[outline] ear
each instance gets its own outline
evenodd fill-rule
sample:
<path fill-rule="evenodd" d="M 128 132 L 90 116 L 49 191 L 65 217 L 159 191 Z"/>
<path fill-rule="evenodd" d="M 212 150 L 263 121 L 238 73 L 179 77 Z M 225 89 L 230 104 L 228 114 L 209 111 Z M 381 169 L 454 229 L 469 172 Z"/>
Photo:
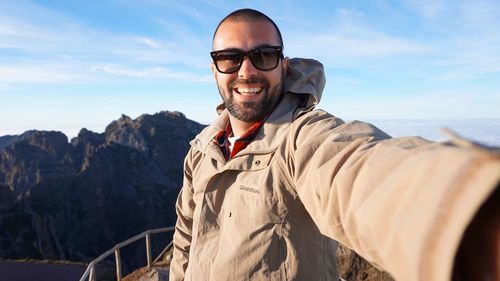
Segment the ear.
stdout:
<path fill-rule="evenodd" d="M 289 58 L 288 57 L 284 57 L 286 58 L 283 58 L 281 63 L 282 65 L 282 70 L 284 74 L 286 74 L 288 69 L 289 62 Z"/>

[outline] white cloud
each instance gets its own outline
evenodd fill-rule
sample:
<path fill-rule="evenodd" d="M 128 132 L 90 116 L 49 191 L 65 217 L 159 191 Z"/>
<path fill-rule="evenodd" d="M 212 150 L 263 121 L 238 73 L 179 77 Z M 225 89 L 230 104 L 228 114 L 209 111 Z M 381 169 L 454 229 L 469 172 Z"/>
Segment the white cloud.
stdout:
<path fill-rule="evenodd" d="M 9 37 L 22 37 L 33 36 L 37 34 L 36 29 L 33 28 L 33 26 L 25 24 L 25 23 L 6 17 L 1 17 L 0 20 L 0 35 L 2 38 Z"/>
<path fill-rule="evenodd" d="M 500 23 L 500 17 L 499 19 L 500 9 L 500 3 L 495 0 L 466 0 L 462 1 L 458 11 L 460 18 L 464 27 L 476 31 L 474 32 L 484 33 L 484 32 L 496 34 L 498 35 L 498 23 Z"/>
<path fill-rule="evenodd" d="M 154 37 L 131 33 L 119 33 L 89 27 L 71 18 L 34 4 L 21 2 L 27 10 L 26 14 L 20 13 L 21 8 L 8 6 L 0 12 L 0 52 L 4 49 L 9 49 L 12 55 L 0 59 L 0 63 L 5 64 L 1 69 L 0 83 L 35 83 L 80 81 L 84 79 L 102 79 L 102 77 L 90 77 L 96 73 L 91 71 L 93 65 L 123 65 L 127 70 L 108 69 L 109 73 L 113 70 L 113 75 L 128 77 L 161 77 L 165 79 L 178 79 L 195 82 L 205 82 L 207 77 L 194 74 L 186 74 L 190 72 L 196 73 L 203 69 L 208 69 L 209 57 L 200 46 L 199 42 L 193 34 L 185 34 L 184 30 L 178 30 L 163 37 Z M 168 71 L 168 65 L 172 65 L 186 72 Z"/>
<path fill-rule="evenodd" d="M 308 57 L 312 54 L 324 63 L 326 67 L 355 69 L 360 72 L 381 74 L 398 72 L 397 75 L 411 75 L 418 72 L 421 78 L 444 81 L 478 79 L 487 75 L 500 74 L 500 31 L 498 27 L 500 23 L 500 3 L 492 1 L 461 1 L 454 5 L 441 1 L 405 1 L 421 18 L 396 20 L 408 14 L 399 14 L 388 20 L 382 19 L 378 22 L 362 12 L 350 9 L 340 9 L 332 13 L 331 20 L 320 25 L 312 20 L 307 24 L 291 26 L 286 43 L 285 55 Z M 403 24 L 400 28 L 397 23 Z"/>
<path fill-rule="evenodd" d="M 343 99 L 322 102 L 322 107 L 334 114 L 339 114 L 340 117 L 362 119 L 385 119 L 389 118 L 410 119 L 465 119 L 473 117 L 476 118 L 498 118 L 498 112 L 497 105 L 500 104 L 500 93 L 489 93 L 477 94 L 483 91 L 476 89 L 472 89 L 467 91 L 437 90 L 424 93 L 414 93 L 411 95 L 385 95 L 381 93 L 374 93 L 357 98 Z"/>
<path fill-rule="evenodd" d="M 403 61 L 407 61 L 418 57 L 431 56 L 437 54 L 435 47 L 430 44 L 416 40 L 392 35 L 382 31 L 374 29 L 364 22 L 358 19 L 359 15 L 351 12 L 350 13 L 342 12 L 342 20 L 339 22 L 334 22 L 321 29 L 306 32 L 301 30 L 296 33 L 291 35 L 286 44 L 286 55 L 295 56 L 306 56 L 313 54 L 319 59 L 326 64 L 338 67 L 354 67 L 362 69 L 368 67 L 371 61 L 384 61 L 386 66 L 393 62 L 399 64 Z M 352 14 L 354 18 L 344 18 Z"/>
<path fill-rule="evenodd" d="M 151 38 L 136 36 L 138 37 L 132 37 L 132 40 L 134 40 L 141 44 L 143 44 L 153 49 L 161 49 L 162 47 L 162 43 L 157 40 Z"/>
<path fill-rule="evenodd" d="M 385 58 L 389 56 L 415 54 L 422 54 L 431 52 L 433 49 L 418 42 L 414 42 L 400 38 L 395 37 L 369 30 L 356 29 L 351 32 L 333 33 L 322 35 L 311 36 L 306 40 L 312 40 L 316 46 L 323 46 L 323 51 L 330 50 L 334 58 L 345 58 L 345 56 L 360 58 L 375 58 L 373 59 Z"/>
<path fill-rule="evenodd" d="M 446 7 L 445 6 L 445 2 L 442 0 L 408 0 L 410 1 L 405 1 L 408 5 L 414 9 L 420 14 L 426 18 L 432 18 L 432 19 L 437 17 L 442 13 L 443 13 Z"/>
<path fill-rule="evenodd" d="M 171 79 L 187 81 L 196 82 L 213 82 L 212 76 L 208 75 L 197 75 L 192 73 L 182 72 L 173 71 L 167 68 L 163 67 L 152 67 L 140 69 L 136 69 L 116 64 L 110 64 L 106 65 L 97 65 L 92 67 L 92 71 L 99 72 L 103 72 L 112 75 L 125 77 L 142 78 L 157 79 L 161 78 L 166 79 Z"/>
<path fill-rule="evenodd" d="M 66 66 L 50 65 L 10 65 L 8 66 L 0 66 L 0 83 L 4 83 L 8 84 L 13 83 L 61 83 L 82 81 L 90 78 L 81 73 L 75 74 L 71 72 Z"/>

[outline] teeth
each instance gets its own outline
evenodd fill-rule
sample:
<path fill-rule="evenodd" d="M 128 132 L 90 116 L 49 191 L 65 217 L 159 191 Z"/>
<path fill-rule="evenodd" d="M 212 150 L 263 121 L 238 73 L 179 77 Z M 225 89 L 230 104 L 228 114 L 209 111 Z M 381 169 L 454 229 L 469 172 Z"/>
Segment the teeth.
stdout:
<path fill-rule="evenodd" d="M 238 92 L 243 95 L 254 95 L 262 90 L 262 88 L 237 88 Z"/>

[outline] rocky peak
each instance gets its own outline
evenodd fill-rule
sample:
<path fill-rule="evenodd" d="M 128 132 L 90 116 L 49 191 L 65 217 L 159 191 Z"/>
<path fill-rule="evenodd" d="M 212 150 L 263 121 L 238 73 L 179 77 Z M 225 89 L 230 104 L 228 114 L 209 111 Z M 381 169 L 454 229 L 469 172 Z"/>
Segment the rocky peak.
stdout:
<path fill-rule="evenodd" d="M 30 189 L 30 187 L 43 181 L 52 178 L 69 175 L 74 173 L 74 169 L 71 157 L 71 150 L 72 146 L 68 143 L 67 137 L 61 132 L 35 131 L 27 131 L 19 137 L 17 141 L 14 141 L 0 151 L 0 184 L 8 187 L 16 196 Z"/>
<path fill-rule="evenodd" d="M 69 145 L 67 136 L 61 132 L 55 131 L 40 131 L 32 130 L 24 133 L 20 136 L 20 139 L 27 142 L 30 145 L 38 147 L 45 151 L 51 153 L 55 153 L 61 155 L 65 153 L 69 148 Z"/>
<path fill-rule="evenodd" d="M 148 114 L 144 114 L 135 119 L 133 119 L 123 114 L 120 119 L 112 122 L 105 130 L 106 144 L 115 143 L 134 148 L 147 154 L 150 148 L 158 141 L 167 141 L 166 136 L 170 138 L 178 137 L 183 139 L 187 136 L 200 131 L 204 126 L 185 118 L 185 115 L 179 112 L 163 111 L 152 115 Z"/>
<path fill-rule="evenodd" d="M 144 152 L 147 151 L 148 148 L 145 141 L 143 135 L 139 131 L 137 122 L 133 120 L 129 117 L 123 114 L 120 119 L 114 121 L 109 125 L 107 127 L 105 131 L 106 144 L 116 143 L 122 145 L 131 147 Z"/>
<path fill-rule="evenodd" d="M 96 133 L 85 128 L 82 128 L 78 134 L 78 136 L 72 139 L 70 143 L 74 146 L 77 146 L 85 144 L 93 146 L 98 146 L 104 144 L 105 140 L 104 135 L 102 134 Z"/>
<path fill-rule="evenodd" d="M 88 161 L 90 158 L 99 148 L 104 146 L 106 141 L 104 134 L 99 134 L 83 128 L 80 131 L 77 137 L 73 138 L 71 141 L 73 148 L 73 152 L 72 157 L 76 167 L 81 171 L 86 169 L 88 166 Z"/>
<path fill-rule="evenodd" d="M 142 115 L 137 118 L 137 122 L 142 129 L 143 129 L 143 133 L 147 135 L 152 136 L 149 129 L 153 127 L 168 128 L 175 129 L 173 128 L 183 127 L 187 124 L 189 120 L 180 112 L 175 112 L 163 111 L 152 115 L 146 114 Z"/>

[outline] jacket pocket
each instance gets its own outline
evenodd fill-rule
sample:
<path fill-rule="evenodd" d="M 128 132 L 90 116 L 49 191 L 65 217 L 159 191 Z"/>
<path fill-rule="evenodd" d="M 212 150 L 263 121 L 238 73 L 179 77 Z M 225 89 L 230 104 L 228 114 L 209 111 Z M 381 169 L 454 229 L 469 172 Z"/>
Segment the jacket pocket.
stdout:
<path fill-rule="evenodd" d="M 261 225 L 270 223 L 275 224 L 281 223 L 281 217 L 278 212 L 278 202 L 272 198 L 263 197 L 266 195 L 260 194 L 261 191 L 254 187 L 240 184 L 232 189 L 227 196 L 224 201 L 223 207 L 225 214 L 229 221 L 237 219 L 237 224 L 247 224 L 250 226 L 257 227 Z"/>
<path fill-rule="evenodd" d="M 248 191 L 240 190 L 239 186 L 235 186 L 226 194 L 221 213 L 220 238 L 217 249 L 213 256 L 213 266 L 212 277 L 218 280 L 282 280 L 284 259 L 282 237 L 280 237 L 281 220 L 276 211 L 276 202 L 270 199 L 261 197 Z"/>

